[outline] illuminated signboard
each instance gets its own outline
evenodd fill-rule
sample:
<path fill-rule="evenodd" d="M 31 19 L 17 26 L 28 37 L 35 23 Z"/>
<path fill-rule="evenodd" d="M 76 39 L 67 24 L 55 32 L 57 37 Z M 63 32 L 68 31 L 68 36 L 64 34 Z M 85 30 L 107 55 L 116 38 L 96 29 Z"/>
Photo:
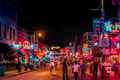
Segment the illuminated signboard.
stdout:
<path fill-rule="evenodd" d="M 98 45 L 98 34 L 93 32 L 89 32 L 88 37 L 88 46 L 91 47 L 96 46 L 97 43 Z"/>
<path fill-rule="evenodd" d="M 109 47 L 109 39 L 104 38 L 99 41 L 99 46 L 104 47 Z"/>
<path fill-rule="evenodd" d="M 120 32 L 120 22 L 116 20 L 111 19 L 111 20 L 106 19 L 106 20 L 103 21 L 103 20 L 99 18 L 97 19 L 93 19 L 93 32 Z"/>
<path fill-rule="evenodd" d="M 115 55 L 119 54 L 119 51 L 118 53 L 117 48 L 110 48 L 112 49 L 108 48 L 104 48 L 103 50 L 103 54 L 106 55 Z"/>
<path fill-rule="evenodd" d="M 88 48 L 82 48 L 83 53 L 89 53 L 90 51 L 90 49 Z"/>
<path fill-rule="evenodd" d="M 101 34 L 100 37 L 99 42 L 99 46 L 102 47 L 109 47 L 109 39 L 108 34 Z"/>
<path fill-rule="evenodd" d="M 30 49 L 31 45 L 30 45 L 29 41 L 24 41 L 23 44 L 23 48 L 26 49 Z"/>
<path fill-rule="evenodd" d="M 104 31 L 107 32 L 120 32 L 120 23 L 118 22 L 107 21 L 105 22 L 104 23 Z"/>
<path fill-rule="evenodd" d="M 88 44 L 84 43 L 83 46 L 83 48 L 88 48 Z"/>
<path fill-rule="evenodd" d="M 99 26 L 101 26 L 100 19 L 93 19 L 93 31 L 96 32 L 100 32 L 101 31 L 101 27 Z"/>

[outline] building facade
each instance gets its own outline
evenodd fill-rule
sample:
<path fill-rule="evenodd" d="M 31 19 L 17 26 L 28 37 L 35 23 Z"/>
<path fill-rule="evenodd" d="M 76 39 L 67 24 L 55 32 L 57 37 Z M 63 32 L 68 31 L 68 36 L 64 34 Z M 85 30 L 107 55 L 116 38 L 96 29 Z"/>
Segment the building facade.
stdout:
<path fill-rule="evenodd" d="M 0 42 L 9 44 L 10 45 L 11 45 L 17 42 L 17 26 L 16 21 L 13 20 L 5 16 L 0 16 Z"/>
<path fill-rule="evenodd" d="M 17 30 L 17 35 L 18 33 L 17 38 L 17 44 L 18 44 L 22 47 L 26 49 L 30 49 L 30 45 L 31 45 L 29 38 L 29 35 L 28 35 L 26 30 L 24 28 L 18 27 Z"/>
<path fill-rule="evenodd" d="M 17 13 L 16 15 L 17 11 L 16 7 L 17 9 L 16 5 L 17 3 L 15 1 L 11 0 L 12 1 L 4 0 L 0 0 L 0 42 L 9 44 L 10 45 L 11 45 L 17 42 L 17 21 L 16 17 L 17 19 Z"/>

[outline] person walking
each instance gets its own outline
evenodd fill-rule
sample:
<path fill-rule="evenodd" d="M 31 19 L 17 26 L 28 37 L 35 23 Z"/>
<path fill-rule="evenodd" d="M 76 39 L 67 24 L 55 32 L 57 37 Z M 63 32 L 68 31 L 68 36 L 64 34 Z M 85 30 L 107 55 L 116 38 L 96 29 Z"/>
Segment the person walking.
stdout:
<path fill-rule="evenodd" d="M 67 71 L 68 67 L 67 62 L 67 58 L 64 58 L 64 60 L 62 64 L 63 65 L 62 68 L 63 76 L 63 80 L 68 80 L 68 69 Z"/>
<path fill-rule="evenodd" d="M 83 61 L 81 60 L 79 64 L 80 64 L 80 80 L 82 77 L 82 71 L 83 65 Z"/>
<path fill-rule="evenodd" d="M 82 80 L 86 78 L 86 64 L 84 60 L 83 60 L 80 67 L 81 69 L 81 78 Z"/>
<path fill-rule="evenodd" d="M 105 72 L 105 80 L 110 80 L 110 74 L 112 70 L 112 67 L 108 59 L 104 62 L 104 66 L 103 64 L 105 70 L 104 74 Z"/>
<path fill-rule="evenodd" d="M 120 70 L 119 67 L 120 67 L 119 64 L 120 64 L 119 61 L 115 60 L 117 61 L 113 64 L 114 69 L 113 67 L 114 72 L 115 80 L 119 80 L 120 71 L 119 73 Z"/>
<path fill-rule="evenodd" d="M 25 72 L 26 71 L 28 70 L 28 63 L 24 63 Z"/>
<path fill-rule="evenodd" d="M 52 60 L 50 63 L 50 72 L 52 72 L 54 68 L 54 62 Z"/>
<path fill-rule="evenodd" d="M 103 57 L 102 60 L 102 61 L 100 65 L 101 75 L 101 80 L 104 80 L 105 78 L 105 70 L 104 63 L 105 61 Z"/>
<path fill-rule="evenodd" d="M 74 79 L 74 80 L 78 80 L 79 67 L 79 65 L 76 60 L 73 66 Z"/>
<path fill-rule="evenodd" d="M 21 65 L 20 58 L 18 58 L 18 62 L 16 64 L 16 69 L 19 71 L 17 72 L 21 72 L 21 68 L 22 70 Z"/>
<path fill-rule="evenodd" d="M 98 68 L 98 63 L 99 62 L 95 61 L 93 63 L 93 80 L 97 80 Z"/>

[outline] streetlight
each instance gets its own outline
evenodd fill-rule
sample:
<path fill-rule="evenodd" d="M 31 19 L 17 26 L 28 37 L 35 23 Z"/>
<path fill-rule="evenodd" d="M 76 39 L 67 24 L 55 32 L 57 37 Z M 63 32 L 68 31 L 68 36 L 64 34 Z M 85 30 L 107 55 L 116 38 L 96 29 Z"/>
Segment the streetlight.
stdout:
<path fill-rule="evenodd" d="M 39 42 L 39 40 L 43 38 L 44 36 L 45 38 L 45 33 L 42 31 L 35 31 L 33 35 L 33 38 L 34 42 Z"/>
<path fill-rule="evenodd" d="M 42 32 L 38 32 L 37 36 L 40 38 L 43 37 L 43 33 Z"/>
<path fill-rule="evenodd" d="M 45 32 L 43 31 L 37 31 L 36 34 L 36 38 L 38 42 L 43 41 L 45 37 Z"/>
<path fill-rule="evenodd" d="M 37 38 L 44 38 L 45 36 L 45 31 L 37 31 L 36 34 Z"/>

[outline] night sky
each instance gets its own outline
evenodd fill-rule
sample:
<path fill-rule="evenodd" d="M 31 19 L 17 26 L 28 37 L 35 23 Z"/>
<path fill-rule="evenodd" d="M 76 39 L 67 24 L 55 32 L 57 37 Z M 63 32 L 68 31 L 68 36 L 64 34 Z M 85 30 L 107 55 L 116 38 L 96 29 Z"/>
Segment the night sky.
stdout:
<path fill-rule="evenodd" d="M 40 0 L 20 0 L 19 2 L 18 9 L 18 13 L 19 25 L 27 29 L 28 31 L 39 30 L 45 31 L 46 35 L 46 37 L 44 41 L 49 42 L 52 44 L 57 44 L 55 43 L 63 44 L 65 40 L 66 41 L 70 41 L 74 40 L 75 35 L 79 36 L 80 39 L 81 37 L 84 32 L 91 31 L 91 18 L 92 16 L 96 17 L 100 16 L 100 11 L 92 11 L 89 9 L 98 8 L 100 7 L 100 0 L 79 0 L 79 2 L 71 1 L 73 2 L 67 1 L 59 1 L 53 2 L 49 1 L 44 1 L 44 2 Z M 105 9 L 107 17 L 113 16 L 114 18 L 115 16 L 115 7 L 111 6 L 111 0 L 105 0 Z"/>

